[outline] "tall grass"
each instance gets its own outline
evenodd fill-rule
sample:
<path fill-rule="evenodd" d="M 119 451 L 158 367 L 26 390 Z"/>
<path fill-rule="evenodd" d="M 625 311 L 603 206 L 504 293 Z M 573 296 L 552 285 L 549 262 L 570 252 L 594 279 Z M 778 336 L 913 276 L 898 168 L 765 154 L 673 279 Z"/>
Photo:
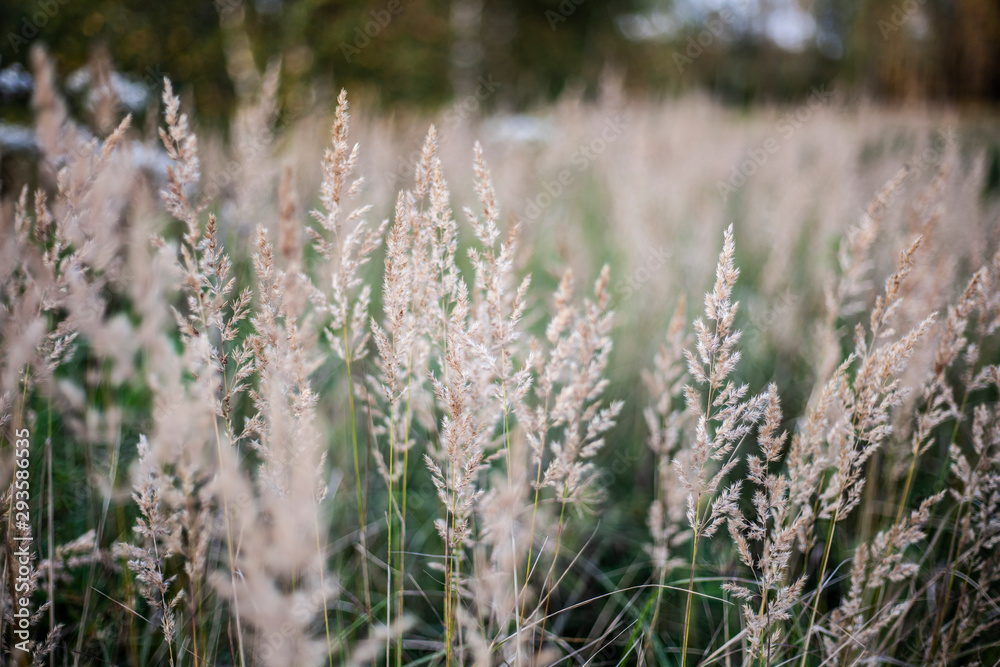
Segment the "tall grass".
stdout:
<path fill-rule="evenodd" d="M 60 100 L 53 65 L 40 49 L 34 53 L 38 182 L 4 199 L 0 256 L 0 408 L 5 453 L 27 428 L 33 449 L 28 526 L 18 524 L 18 476 L 4 457 L 4 572 L 0 621 L 12 664 L 605 664 L 993 664 L 1000 656 L 996 640 L 1000 493 L 998 206 L 985 192 L 985 159 L 954 133 L 936 134 L 934 118 L 825 109 L 734 195 L 717 196 L 741 147 L 767 136 L 771 112 L 760 111 L 738 135 L 725 111 L 698 100 L 658 106 L 609 94 L 590 107 L 570 99 L 540 113 L 558 120 L 538 148 L 504 138 L 502 117 L 441 133 L 432 124 L 399 184 L 397 138 L 395 120 L 350 117 L 346 92 L 337 97 L 328 148 L 316 149 L 314 119 L 275 129 L 277 67 L 260 76 L 258 93 L 244 91 L 233 137 L 256 136 L 255 146 L 202 143 L 168 80 L 163 87 L 158 150 L 125 117 L 106 137 L 96 139 Z M 608 118 L 625 113 L 628 130 L 535 213 L 524 207 Z M 19 589 L 17 544 L 34 538 L 25 587 Z M 849 137 L 825 154 L 812 152 L 832 126 Z M 31 628 L 28 654 L 13 648 L 22 614 Z M 457 164 L 453 148 L 475 130 L 483 135 Z M 903 148 L 879 135 L 904 122 Z M 74 507 L 84 490 L 95 492 L 92 506 Z M 216 193 L 220 166 L 234 184 Z M 683 163 L 662 176 L 663 154 Z M 316 202 L 308 220 L 298 202 Z"/>

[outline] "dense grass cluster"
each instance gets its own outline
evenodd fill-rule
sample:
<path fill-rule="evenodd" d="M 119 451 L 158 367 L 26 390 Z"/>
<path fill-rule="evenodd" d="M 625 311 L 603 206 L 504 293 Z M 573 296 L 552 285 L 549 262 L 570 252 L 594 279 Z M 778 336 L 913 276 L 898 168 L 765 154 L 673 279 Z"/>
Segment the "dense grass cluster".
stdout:
<path fill-rule="evenodd" d="M 474 130 L 488 138 L 456 165 L 434 126 L 402 170 L 408 119 L 368 119 L 355 129 L 342 91 L 323 154 L 316 155 L 317 121 L 305 118 L 276 137 L 276 67 L 242 103 L 227 144 L 202 145 L 168 80 L 145 141 L 109 99 L 98 98 L 91 126 L 110 128 L 100 139 L 69 115 L 44 51 L 34 52 L 37 179 L 4 200 L 0 225 L 0 410 L 4 526 L 0 632 L 11 664 L 323 665 L 780 664 L 997 664 L 1000 581 L 1000 237 L 975 121 L 896 116 L 823 109 L 797 134 L 778 133 L 767 110 L 743 127 L 707 102 L 625 104 L 612 88 L 593 106 L 569 100 L 540 114 L 541 138 L 509 140 L 504 119 L 448 128 L 453 141 Z M 15 446 L 26 429 L 31 448 L 29 526 L 19 527 Z M 778 147 L 738 191 L 718 195 L 732 168 L 763 143 Z M 33 538 L 28 592 L 17 587 L 18 547 Z M 453 197 L 444 174 L 471 159 L 466 192 Z M 533 216 L 517 210 L 554 181 L 563 184 Z M 364 159 L 358 133 L 390 157 L 379 166 Z M 31 619 L 27 652 L 15 648 L 21 616 Z M 597 145 L 609 118 L 626 129 Z M 580 145 L 595 155 L 577 168 Z"/>

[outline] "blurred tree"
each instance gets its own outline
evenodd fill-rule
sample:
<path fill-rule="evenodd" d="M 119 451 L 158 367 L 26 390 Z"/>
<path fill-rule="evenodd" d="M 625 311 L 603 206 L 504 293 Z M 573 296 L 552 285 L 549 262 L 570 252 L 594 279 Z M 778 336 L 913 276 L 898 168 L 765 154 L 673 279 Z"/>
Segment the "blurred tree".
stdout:
<path fill-rule="evenodd" d="M 845 49 L 844 78 L 858 84 L 871 95 L 897 99 L 926 98 L 965 100 L 1000 100 L 1000 4 L 992 0 L 823 0 L 830 6 L 836 6 L 835 12 L 848 19 L 841 27 Z"/>
<path fill-rule="evenodd" d="M 488 103 L 519 107 L 560 94 L 567 86 L 592 93 L 608 67 L 622 73 L 633 90 L 671 92 L 694 87 L 706 87 L 721 97 L 743 103 L 763 98 L 788 99 L 803 96 L 815 85 L 840 80 L 871 95 L 890 98 L 926 97 L 962 100 L 1000 100 L 1000 2 L 990 0 L 760 0 L 758 13 L 726 25 L 723 34 L 705 39 L 706 23 L 729 9 L 748 6 L 737 1 L 714 3 L 712 12 L 697 3 L 668 0 L 213 0 L 172 0 L 156 3 L 140 0 L 5 0 L 0 17 L 0 66 L 27 61 L 28 46 L 35 40 L 47 41 L 64 75 L 85 65 L 94 44 L 105 44 L 116 67 L 155 88 L 165 74 L 193 95 L 204 122 L 227 114 L 240 90 L 249 87 L 270 57 L 282 57 L 286 103 L 308 104 L 308 88 L 349 86 L 356 95 L 370 96 L 386 104 L 439 105 L 456 95 L 473 94 L 481 76 L 501 84 Z M 768 30 L 790 14 L 799 16 L 808 38 L 794 48 L 779 43 Z M 694 40 L 699 55 L 679 66 L 676 54 L 684 56 Z"/>

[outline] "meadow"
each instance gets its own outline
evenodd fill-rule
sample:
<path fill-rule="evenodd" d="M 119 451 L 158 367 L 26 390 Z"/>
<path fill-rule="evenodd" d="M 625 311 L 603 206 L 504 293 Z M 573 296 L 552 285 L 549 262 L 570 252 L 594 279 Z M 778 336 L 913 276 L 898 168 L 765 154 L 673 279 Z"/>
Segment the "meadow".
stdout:
<path fill-rule="evenodd" d="M 3 186 L 0 255 L 0 471 L 4 534 L 0 629 L 7 664 L 252 665 L 997 665 L 1000 582 L 1000 121 L 984 110 L 849 103 L 837 89 L 818 89 L 798 106 L 734 109 L 706 97 L 638 98 L 608 75 L 596 97 L 573 93 L 522 114 L 480 113 L 491 84 L 434 114 L 373 112 L 346 91 L 317 89 L 306 113 L 290 115 L 279 104 L 280 66 L 259 73 L 227 128 L 201 128 L 182 89 L 156 80 L 156 101 L 141 119 L 125 114 L 108 81 L 94 80 L 88 108 L 69 104 L 46 51 L 33 49 L 35 158 Z"/>

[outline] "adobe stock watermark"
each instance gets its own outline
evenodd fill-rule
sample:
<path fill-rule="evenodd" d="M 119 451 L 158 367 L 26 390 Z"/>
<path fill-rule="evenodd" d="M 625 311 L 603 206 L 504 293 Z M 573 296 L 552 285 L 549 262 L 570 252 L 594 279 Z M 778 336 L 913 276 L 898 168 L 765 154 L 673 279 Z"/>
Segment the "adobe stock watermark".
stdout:
<path fill-rule="evenodd" d="M 789 112 L 779 119 L 776 127 L 779 138 L 773 135 L 764 140 L 760 146 L 746 150 L 746 157 L 732 167 L 728 181 L 717 180 L 716 186 L 722 201 L 726 202 L 729 196 L 739 190 L 758 170 L 766 164 L 770 157 L 778 152 L 782 145 L 782 141 L 791 138 L 797 130 L 810 120 L 815 112 L 829 103 L 833 92 L 814 87 L 806 102 L 793 111 Z"/>
<path fill-rule="evenodd" d="M 888 20 L 883 19 L 879 19 L 876 24 L 881 34 L 884 41 L 888 41 L 891 34 L 900 31 L 904 23 L 918 11 L 919 7 L 925 4 L 927 0 L 904 0 L 901 2 L 897 2 L 892 5 L 892 11 Z"/>
<path fill-rule="evenodd" d="M 928 147 L 905 163 L 907 170 L 903 178 L 903 182 L 918 176 L 926 171 L 939 165 L 946 151 L 957 143 L 958 139 L 957 133 L 954 127 L 950 126 L 940 132 L 941 140 Z M 873 204 L 876 215 L 881 215 L 892 206 L 902 192 L 902 187 L 896 187 L 888 195 L 877 194 Z"/>
<path fill-rule="evenodd" d="M 644 475 L 651 472 L 656 476 L 657 456 L 650 449 L 639 442 L 631 446 L 619 447 L 614 448 L 614 454 L 611 460 L 596 464 L 596 469 L 593 481 L 596 487 L 601 490 L 612 489 L 623 478 L 635 479 L 637 474 Z M 635 387 L 634 383 L 630 388 L 634 391 Z M 640 421 L 646 421 L 640 417 Z"/>
<path fill-rule="evenodd" d="M 606 121 L 600 133 L 589 142 L 580 146 L 570 157 L 570 162 L 574 168 L 563 168 L 552 181 L 543 180 L 542 191 L 527 199 L 519 217 L 523 219 L 534 221 L 575 182 L 578 175 L 583 173 L 605 150 L 621 136 L 627 123 L 623 115 L 618 115 Z"/>
<path fill-rule="evenodd" d="M 10 491 L 8 529 L 14 528 L 12 541 L 8 544 L 18 544 L 18 549 L 8 552 L 8 562 L 9 576 L 14 593 L 12 618 L 13 634 L 16 640 L 15 649 L 28 653 L 30 645 L 30 630 L 32 615 L 30 607 L 30 596 L 33 588 L 34 578 L 32 544 L 32 529 L 30 511 L 30 458 L 31 454 L 30 432 L 26 427 L 15 431 L 15 467 Z"/>
<path fill-rule="evenodd" d="M 162 90 L 163 82 L 165 76 L 161 69 L 160 64 L 145 67 L 143 76 L 138 80 L 148 92 L 157 91 Z"/>
<path fill-rule="evenodd" d="M 766 308 L 749 309 L 749 322 L 744 331 L 742 341 L 747 345 L 755 342 L 763 338 L 768 330 L 776 323 L 782 321 L 792 321 L 792 317 L 802 301 L 802 297 L 787 287 L 776 300 L 768 300 Z"/>
<path fill-rule="evenodd" d="M 480 110 L 482 103 L 494 95 L 498 87 L 503 85 L 493 79 L 493 75 L 491 74 L 485 77 L 479 75 L 476 89 L 462 99 L 455 102 L 444 115 L 444 127 L 450 129 L 458 127 L 468 116 L 476 113 Z"/>
<path fill-rule="evenodd" d="M 620 302 L 629 299 L 655 275 L 666 266 L 672 255 L 663 245 L 647 252 L 642 264 L 627 275 L 616 282 L 613 292 Z"/>
<path fill-rule="evenodd" d="M 16 32 L 12 31 L 8 33 L 7 40 L 16 55 L 21 48 L 28 45 L 48 23 L 52 19 L 58 14 L 61 7 L 67 5 L 70 0 L 38 0 L 33 10 L 22 16 L 19 28 Z"/>
<path fill-rule="evenodd" d="M 340 47 L 345 60 L 350 64 L 353 57 L 357 56 L 377 38 L 388 26 L 394 17 L 402 13 L 404 8 L 401 0 L 389 0 L 383 9 L 370 11 L 371 20 L 367 21 L 363 26 L 356 26 L 354 30 L 354 38 L 352 43 L 341 42 Z"/>
<path fill-rule="evenodd" d="M 550 10 L 546 10 L 545 15 L 552 31 L 555 31 L 558 25 L 563 22 L 567 21 L 569 17 L 573 15 L 579 6 L 583 4 L 586 0 L 562 0 L 557 7 L 558 11 Z"/>
<path fill-rule="evenodd" d="M 386 170 L 383 175 L 384 181 L 387 187 L 391 189 L 396 188 L 399 183 L 403 182 L 412 177 L 414 173 L 415 165 L 420 161 L 422 154 L 422 144 L 413 148 L 405 155 L 401 157 L 394 170 Z"/>
<path fill-rule="evenodd" d="M 502 84 L 494 79 L 492 74 L 478 77 L 478 83 L 475 90 L 461 99 L 454 102 L 443 115 L 442 129 L 449 131 L 456 129 L 471 116 L 479 112 L 484 102 L 493 96 Z M 393 188 L 413 175 L 415 166 L 422 157 L 422 144 L 402 157 L 394 170 L 387 170 L 384 174 L 384 179 L 387 186 Z"/>
<path fill-rule="evenodd" d="M 238 157 L 234 157 L 224 164 L 222 169 L 205 175 L 204 184 L 204 194 L 210 200 L 214 200 L 225 191 L 242 176 L 245 166 L 252 160 L 263 155 L 271 148 L 277 129 L 292 123 L 297 119 L 297 115 L 287 114 L 277 114 L 269 125 L 248 133 L 240 137 L 234 152 Z"/>
<path fill-rule="evenodd" d="M 695 35 L 689 37 L 687 45 L 683 53 L 677 50 L 673 52 L 672 58 L 678 71 L 683 73 L 684 67 L 691 64 L 704 53 L 705 49 L 712 45 L 724 33 L 726 25 L 731 23 L 735 16 L 731 9 L 725 8 L 716 17 L 712 17 L 704 22 L 704 28 Z"/>

